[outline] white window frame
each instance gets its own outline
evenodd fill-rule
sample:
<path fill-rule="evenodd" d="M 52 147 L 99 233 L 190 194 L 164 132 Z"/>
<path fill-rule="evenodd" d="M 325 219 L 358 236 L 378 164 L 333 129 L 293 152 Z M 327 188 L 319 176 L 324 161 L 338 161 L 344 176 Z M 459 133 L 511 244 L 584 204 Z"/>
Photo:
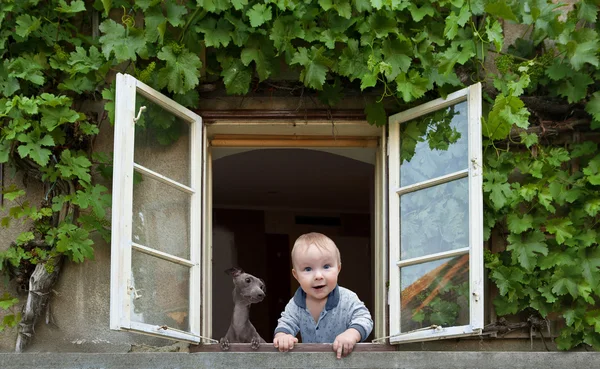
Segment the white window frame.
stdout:
<path fill-rule="evenodd" d="M 201 256 L 203 216 L 202 202 L 205 186 L 203 182 L 203 152 L 205 148 L 203 138 L 203 125 L 201 117 L 131 76 L 119 73 L 116 77 L 114 153 L 112 208 L 111 264 L 110 315 L 110 329 L 131 331 L 159 337 L 196 343 L 200 343 L 201 327 L 201 310 L 202 260 Z M 132 239 L 133 181 L 134 170 L 143 175 L 190 194 L 190 258 L 186 259 L 134 243 Z M 131 309 L 132 297 L 136 292 L 131 282 L 132 264 L 132 252 L 134 250 L 190 268 L 189 292 L 189 331 L 183 331 L 166 326 L 131 321 Z M 140 113 L 135 111 L 137 93 L 189 124 L 190 130 L 190 186 L 181 184 L 134 162 L 134 148 L 135 118 Z"/>
<path fill-rule="evenodd" d="M 388 211 L 389 248 L 390 252 L 389 265 L 389 275 L 390 343 L 405 343 L 475 335 L 480 334 L 484 324 L 483 215 L 482 173 L 481 108 L 481 84 L 478 83 L 446 96 L 389 117 L 389 146 L 388 170 L 389 174 Z M 469 194 L 469 246 L 459 250 L 425 256 L 417 259 L 400 260 L 400 196 L 405 193 L 427 188 L 437 184 L 446 183 L 458 178 L 468 177 Z M 401 333 L 401 314 L 400 267 L 431 260 L 460 255 L 469 253 L 470 321 L 468 325 L 448 327 L 431 327 Z M 400 125 L 426 114 L 463 102 L 467 100 L 468 108 L 468 169 L 402 188 L 400 184 Z"/>

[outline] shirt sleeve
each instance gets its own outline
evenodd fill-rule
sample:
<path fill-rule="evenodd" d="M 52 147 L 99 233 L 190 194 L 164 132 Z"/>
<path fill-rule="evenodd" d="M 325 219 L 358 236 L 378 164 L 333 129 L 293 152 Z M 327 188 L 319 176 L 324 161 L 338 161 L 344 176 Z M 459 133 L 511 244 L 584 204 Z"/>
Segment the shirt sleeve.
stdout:
<path fill-rule="evenodd" d="M 364 341 L 371 332 L 373 328 L 373 323 L 370 312 L 356 294 L 354 294 L 351 300 L 350 313 L 350 322 L 348 328 L 354 328 L 360 333 L 361 337 L 361 342 Z"/>
<path fill-rule="evenodd" d="M 296 336 L 300 329 L 298 315 L 298 308 L 294 302 L 292 297 L 288 303 L 285 308 L 278 320 L 278 324 L 274 332 L 274 335 L 280 332 L 282 332 Z"/>

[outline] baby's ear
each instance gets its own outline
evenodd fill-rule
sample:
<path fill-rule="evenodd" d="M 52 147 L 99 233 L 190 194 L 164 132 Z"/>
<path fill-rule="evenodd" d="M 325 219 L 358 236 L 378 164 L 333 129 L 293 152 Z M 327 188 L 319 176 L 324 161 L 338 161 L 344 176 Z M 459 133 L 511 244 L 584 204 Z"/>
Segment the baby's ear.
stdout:
<path fill-rule="evenodd" d="M 225 273 L 235 278 L 236 277 L 245 272 L 240 268 L 238 267 L 234 267 L 226 270 L 225 269 Z"/>

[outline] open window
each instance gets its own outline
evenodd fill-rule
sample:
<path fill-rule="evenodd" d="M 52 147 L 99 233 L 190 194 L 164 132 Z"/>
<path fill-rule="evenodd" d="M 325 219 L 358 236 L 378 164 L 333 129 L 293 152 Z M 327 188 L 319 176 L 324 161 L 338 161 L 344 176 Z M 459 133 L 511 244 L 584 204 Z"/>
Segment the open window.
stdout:
<path fill-rule="evenodd" d="M 199 344 L 201 336 L 220 337 L 229 322 L 229 309 L 223 310 L 214 286 L 231 286 L 216 261 L 223 259 L 223 267 L 230 267 L 230 252 L 237 251 L 239 260 L 257 259 L 256 271 L 262 272 L 265 264 L 282 266 L 272 277 L 259 275 L 271 281 L 269 291 L 278 298 L 260 308 L 279 312 L 290 296 L 290 281 L 277 277 L 290 271 L 281 260 L 288 260 L 290 247 L 301 232 L 321 226 L 324 232 L 342 238 L 346 267 L 356 260 L 358 270 L 368 257 L 371 262 L 365 276 L 346 274 L 348 285 L 359 279 L 354 289 L 367 288 L 360 294 L 370 301 L 376 336 L 390 335 L 390 343 L 421 341 L 478 334 L 483 327 L 483 245 L 481 139 L 481 88 L 478 84 L 389 118 L 389 141 L 383 140 L 385 131 L 362 122 L 335 123 L 340 136 L 330 140 L 332 121 L 305 124 L 218 122 L 205 129 L 201 117 L 128 75 L 118 74 L 116 87 L 112 225 L 111 286 L 111 329 L 130 331 Z M 328 193 L 321 182 L 315 190 L 327 197 L 299 196 L 311 186 L 294 189 L 285 183 L 275 189 L 276 181 L 254 174 L 262 171 L 279 177 L 283 168 L 292 170 L 296 177 L 312 179 L 315 166 L 317 162 L 332 182 Z M 225 245 L 235 232 L 241 232 L 231 250 Z M 255 237 L 249 237 L 249 218 L 256 223 Z M 348 184 L 365 184 L 355 192 L 348 192 Z M 254 309 L 270 320 L 263 324 L 270 333 L 271 316 Z M 323 213 L 323 203 L 340 200 Z M 269 146 L 269 150 L 257 150 L 256 143 Z M 260 179 L 252 188 L 247 177 Z M 307 167 L 304 176 L 298 173 L 302 165 Z M 231 176 L 249 172 L 244 179 Z M 207 151 L 209 139 L 213 149 Z M 386 278 L 390 283 L 386 294 Z M 342 140 L 349 147 L 340 147 Z"/>
<path fill-rule="evenodd" d="M 389 117 L 389 275 L 390 343 L 422 341 L 479 334 L 483 326 L 483 234 L 482 191 L 481 114 L 481 84 L 476 84 L 447 96 Z"/>
<path fill-rule="evenodd" d="M 201 263 L 202 185 L 203 130 L 201 117 L 129 75 L 117 74 L 116 81 L 114 159 L 113 180 L 110 323 L 111 329 L 133 331 L 150 335 L 198 343 L 200 339 Z"/>

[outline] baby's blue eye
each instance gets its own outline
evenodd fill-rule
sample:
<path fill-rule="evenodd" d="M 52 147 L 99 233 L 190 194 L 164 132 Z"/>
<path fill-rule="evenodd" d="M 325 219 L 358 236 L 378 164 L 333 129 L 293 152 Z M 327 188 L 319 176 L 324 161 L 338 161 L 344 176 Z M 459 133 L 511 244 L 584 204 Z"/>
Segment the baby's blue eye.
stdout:
<path fill-rule="evenodd" d="M 326 264 L 325 266 L 324 264 L 324 269 L 329 269 L 332 267 L 328 264 Z"/>
<path fill-rule="evenodd" d="M 308 272 L 312 270 L 312 268 L 310 267 L 306 267 L 305 266 L 304 271 Z"/>

